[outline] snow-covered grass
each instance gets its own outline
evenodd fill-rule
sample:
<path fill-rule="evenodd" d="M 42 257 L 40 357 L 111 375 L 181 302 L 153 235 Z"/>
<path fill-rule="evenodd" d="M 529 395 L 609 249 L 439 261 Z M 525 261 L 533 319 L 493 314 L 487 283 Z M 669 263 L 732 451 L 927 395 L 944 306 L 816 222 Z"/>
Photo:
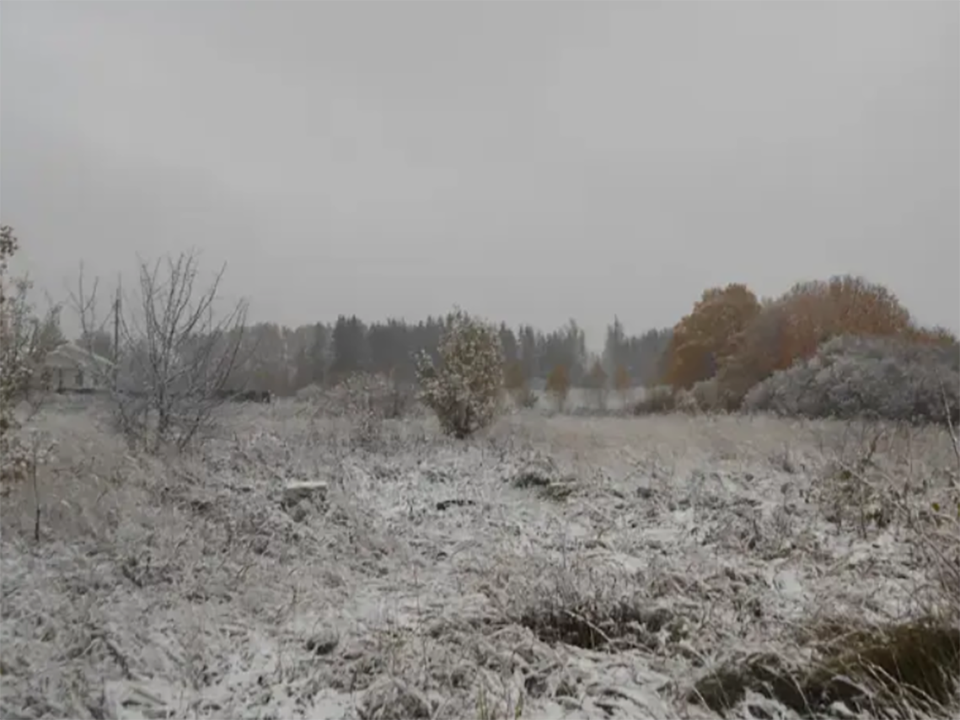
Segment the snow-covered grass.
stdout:
<path fill-rule="evenodd" d="M 599 405 L 597 392 L 588 388 L 578 387 L 571 387 L 564 402 L 564 414 L 614 414 L 631 413 L 634 405 L 644 396 L 643 388 L 631 387 L 624 393 L 610 389 L 605 392 L 602 410 Z M 550 393 L 542 389 L 537 389 L 535 393 L 537 399 L 535 407 L 540 411 L 551 414 L 556 413 L 556 401 Z"/>
<path fill-rule="evenodd" d="M 956 505 L 957 459 L 946 431 L 834 422 L 796 422 L 760 417 L 546 418 L 534 412 L 513 414 L 466 443 L 441 437 L 431 419 L 388 421 L 358 443 L 351 419 L 319 417 L 308 403 L 227 408 L 220 432 L 193 456 L 158 459 L 130 453 L 96 405 L 53 405 L 32 421 L 32 429 L 54 443 L 54 460 L 41 468 L 36 482 L 6 488 L 2 504 L 2 615 L 0 657 L 3 717 L 273 718 L 715 718 L 730 703 L 733 717 L 822 717 L 844 688 L 813 680 L 808 667 L 837 663 L 836 635 L 849 631 L 846 649 L 869 628 L 950 610 Z M 793 679 L 803 703 L 729 675 L 760 664 Z M 326 497 L 284 506 L 284 488 L 290 481 L 326 481 Z M 34 541 L 35 489 L 41 504 L 41 542 Z M 951 652 L 957 618 L 947 616 L 947 653 Z M 885 705 L 908 712 L 904 699 Z"/>

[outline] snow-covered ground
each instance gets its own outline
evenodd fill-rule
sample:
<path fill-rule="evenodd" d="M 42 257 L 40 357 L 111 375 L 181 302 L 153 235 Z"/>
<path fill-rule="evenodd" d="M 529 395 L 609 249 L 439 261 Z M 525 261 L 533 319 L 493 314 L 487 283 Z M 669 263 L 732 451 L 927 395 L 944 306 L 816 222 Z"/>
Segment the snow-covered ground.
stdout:
<path fill-rule="evenodd" d="M 958 464 L 946 431 L 837 423 L 734 417 L 593 418 L 512 414 L 467 443 L 442 438 L 429 418 L 390 422 L 361 435 L 349 420 L 319 417 L 307 403 L 231 408 L 218 433 L 195 457 L 159 459 L 130 453 L 95 407 L 53 405 L 31 423 L 57 446 L 37 481 L 7 488 L 2 504 L 2 613 L 0 665 L 2 717 L 185 718 L 633 718 L 719 718 L 708 680 L 720 669 L 772 657 L 787 665 L 805 662 L 819 630 L 917 615 L 938 596 L 922 541 L 900 519 L 949 502 Z M 732 712 L 733 717 L 796 717 L 783 705 L 748 689 Z M 294 481 L 326 481 L 326 493 L 285 504 L 284 489 Z M 41 539 L 34 542 L 35 493 L 41 502 Z"/>

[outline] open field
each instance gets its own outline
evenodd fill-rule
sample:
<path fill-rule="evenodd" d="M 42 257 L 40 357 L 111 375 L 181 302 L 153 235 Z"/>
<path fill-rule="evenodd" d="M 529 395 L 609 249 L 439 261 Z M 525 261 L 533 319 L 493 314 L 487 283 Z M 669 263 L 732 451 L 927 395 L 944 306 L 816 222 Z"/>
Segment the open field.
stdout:
<path fill-rule="evenodd" d="M 916 617 L 957 599 L 929 552 L 955 552 L 957 544 L 912 522 L 954 502 L 957 460 L 946 430 L 735 417 L 583 418 L 514 413 L 468 442 L 440 437 L 431 419 L 389 421 L 360 433 L 352 421 L 316 416 L 309 405 L 289 402 L 229 409 L 219 432 L 194 456 L 164 460 L 130 453 L 99 407 L 74 400 L 50 405 L 31 424 L 57 446 L 33 482 L 8 487 L 2 503 L 2 621 L 0 643 L 3 717 L 186 718 L 649 718 L 716 718 L 733 703 L 732 718 L 852 717 L 851 688 L 803 669 L 854 646 L 866 627 Z M 293 503 L 283 501 L 289 482 L 325 480 L 327 493 Z M 944 667 L 960 662 L 954 626 L 924 644 L 944 643 Z M 42 505 L 40 543 L 34 542 L 35 495 Z M 885 704 L 906 713 L 905 701 Z"/>

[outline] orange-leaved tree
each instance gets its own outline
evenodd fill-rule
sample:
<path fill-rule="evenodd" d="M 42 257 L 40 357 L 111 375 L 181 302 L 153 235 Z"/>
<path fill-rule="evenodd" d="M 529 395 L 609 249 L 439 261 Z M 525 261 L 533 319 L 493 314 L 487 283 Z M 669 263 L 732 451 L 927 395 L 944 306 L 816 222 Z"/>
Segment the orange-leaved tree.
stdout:
<path fill-rule="evenodd" d="M 504 371 L 504 388 L 512 394 L 523 389 L 526 384 L 526 380 L 522 365 L 519 361 L 511 361 L 505 364 Z"/>
<path fill-rule="evenodd" d="M 507 363 L 504 368 L 504 387 L 512 398 L 517 407 L 533 407 L 536 403 L 536 395 L 531 392 L 528 386 L 527 380 L 522 361 L 516 360 Z"/>
<path fill-rule="evenodd" d="M 951 332 L 945 328 L 937 326 L 932 328 L 916 327 L 912 327 L 907 331 L 906 335 L 910 342 L 922 345 L 937 345 L 947 347 L 955 346 L 958 342 L 958 338 Z"/>
<path fill-rule="evenodd" d="M 559 364 L 551 369 L 546 381 L 546 390 L 554 397 L 558 411 L 562 412 L 565 403 L 570 389 L 570 379 L 565 365 Z"/>
<path fill-rule="evenodd" d="M 667 352 L 664 382 L 674 387 L 687 389 L 699 381 L 709 379 L 715 375 L 727 357 L 731 355 L 740 341 L 743 332 L 760 312 L 760 303 L 752 291 L 742 284 L 730 284 L 725 287 L 706 290 L 689 315 L 685 316 L 675 327 Z"/>
<path fill-rule="evenodd" d="M 827 281 L 804 282 L 796 285 L 781 298 L 785 315 L 785 331 L 781 335 L 780 360 L 776 369 L 787 367 L 797 360 L 811 357 L 823 342 L 840 335 L 869 336 L 891 336 L 905 334 L 911 326 L 910 315 L 895 295 L 883 286 L 854 276 L 836 276 Z"/>

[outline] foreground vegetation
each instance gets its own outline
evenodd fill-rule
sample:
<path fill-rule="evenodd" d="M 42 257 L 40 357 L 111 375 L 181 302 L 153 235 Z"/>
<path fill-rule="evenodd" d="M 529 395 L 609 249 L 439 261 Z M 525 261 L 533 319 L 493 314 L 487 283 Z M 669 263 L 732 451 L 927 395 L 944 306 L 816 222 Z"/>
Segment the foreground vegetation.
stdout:
<path fill-rule="evenodd" d="M 328 399 L 220 408 L 216 432 L 189 454 L 157 456 L 129 450 L 102 398 L 54 399 L 22 428 L 54 448 L 31 483 L 6 484 L 2 504 L 0 676 L 4 717 L 112 717 L 509 718 L 597 718 L 838 717 L 953 717 L 956 711 L 960 539 L 955 448 L 941 428 L 875 423 L 675 415 L 586 419 L 525 412 L 504 417 L 465 440 L 450 440 L 433 417 L 415 410 L 403 420 L 378 419 Z"/>

